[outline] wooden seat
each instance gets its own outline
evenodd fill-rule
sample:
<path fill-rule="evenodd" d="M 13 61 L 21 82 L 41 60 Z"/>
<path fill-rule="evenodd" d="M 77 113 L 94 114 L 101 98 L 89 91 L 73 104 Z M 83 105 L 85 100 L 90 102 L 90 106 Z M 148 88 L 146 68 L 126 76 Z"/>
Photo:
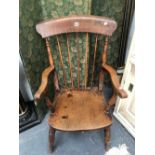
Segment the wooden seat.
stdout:
<path fill-rule="evenodd" d="M 51 116 L 48 121 L 51 126 L 59 130 L 68 131 L 87 130 L 99 129 L 100 128 L 106 127 L 112 124 L 112 119 L 106 114 L 105 105 L 105 101 L 103 95 L 100 94 L 96 92 L 88 91 L 79 91 L 73 90 L 70 95 L 66 92 L 61 93 L 56 99 L 55 105 L 56 103 L 55 111 Z"/>

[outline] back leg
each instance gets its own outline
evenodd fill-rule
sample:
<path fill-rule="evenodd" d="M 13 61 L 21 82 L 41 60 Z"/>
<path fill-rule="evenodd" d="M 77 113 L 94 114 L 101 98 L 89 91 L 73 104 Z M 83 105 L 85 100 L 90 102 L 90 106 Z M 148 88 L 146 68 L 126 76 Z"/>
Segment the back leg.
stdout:
<path fill-rule="evenodd" d="M 110 127 L 106 127 L 104 130 L 104 134 L 105 142 L 105 149 L 107 152 L 110 147 Z"/>
<path fill-rule="evenodd" d="M 55 133 L 55 129 L 50 126 L 49 133 L 49 148 L 50 152 L 53 152 L 54 147 Z"/>

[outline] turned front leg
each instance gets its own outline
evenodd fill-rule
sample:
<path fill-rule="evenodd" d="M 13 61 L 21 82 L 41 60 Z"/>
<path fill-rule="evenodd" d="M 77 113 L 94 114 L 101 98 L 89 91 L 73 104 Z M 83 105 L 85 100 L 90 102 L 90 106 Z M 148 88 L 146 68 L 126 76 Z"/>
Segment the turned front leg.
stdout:
<path fill-rule="evenodd" d="M 50 152 L 53 152 L 54 147 L 55 133 L 55 129 L 51 127 L 50 126 L 49 133 L 49 148 Z"/>
<path fill-rule="evenodd" d="M 105 143 L 105 150 L 107 151 L 109 149 L 110 145 L 110 127 L 108 127 L 104 129 L 104 133 Z"/>

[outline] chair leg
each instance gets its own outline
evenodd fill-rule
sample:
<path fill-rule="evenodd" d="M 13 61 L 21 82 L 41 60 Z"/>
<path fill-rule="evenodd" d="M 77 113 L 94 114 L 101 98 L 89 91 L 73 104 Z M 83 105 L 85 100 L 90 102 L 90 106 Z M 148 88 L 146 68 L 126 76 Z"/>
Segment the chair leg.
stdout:
<path fill-rule="evenodd" d="M 106 127 L 104 130 L 104 134 L 105 142 L 105 150 L 108 151 L 110 147 L 110 127 Z"/>
<path fill-rule="evenodd" d="M 54 147 L 55 133 L 55 129 L 50 126 L 49 133 L 49 151 L 52 152 L 53 152 Z"/>

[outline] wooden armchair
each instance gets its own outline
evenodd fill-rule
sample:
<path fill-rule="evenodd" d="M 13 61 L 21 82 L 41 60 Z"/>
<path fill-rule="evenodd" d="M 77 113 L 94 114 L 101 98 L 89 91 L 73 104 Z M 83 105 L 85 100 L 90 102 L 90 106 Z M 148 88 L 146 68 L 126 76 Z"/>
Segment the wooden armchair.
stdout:
<path fill-rule="evenodd" d="M 42 81 L 40 86 L 38 90 L 35 95 L 35 99 L 38 100 L 45 94 L 47 104 L 52 110 L 51 114 L 48 121 L 50 127 L 49 134 L 49 147 L 52 152 L 53 148 L 54 140 L 56 130 L 67 131 L 81 131 L 94 130 L 103 128 L 105 132 L 105 146 L 109 145 L 110 139 L 110 127 L 112 124 L 112 119 L 109 113 L 110 108 L 114 106 L 116 99 L 117 94 L 122 98 L 126 98 L 127 96 L 126 92 L 120 87 L 119 81 L 117 77 L 116 71 L 110 66 L 106 62 L 107 53 L 108 45 L 108 39 L 116 29 L 117 25 L 115 21 L 111 19 L 105 17 L 91 16 L 71 16 L 67 17 L 51 20 L 45 21 L 37 24 L 36 29 L 39 34 L 46 40 L 46 43 L 49 61 L 49 67 L 44 70 L 42 74 Z M 94 77 L 95 63 L 98 35 L 105 35 L 106 37 L 102 54 L 102 58 L 101 70 L 99 73 L 99 78 L 98 87 L 96 88 L 88 86 L 88 70 L 89 68 L 87 63 L 88 61 L 88 39 L 89 33 L 97 34 L 95 40 L 95 45 L 92 72 L 92 80 Z M 80 66 L 79 58 L 78 56 L 77 71 L 77 76 L 75 79 L 73 76 L 73 67 L 70 54 L 71 52 L 70 48 L 69 33 L 78 33 L 81 32 L 86 33 L 86 51 L 80 51 L 85 53 L 85 71 L 84 79 L 80 79 Z M 64 86 L 60 88 L 57 74 L 57 70 L 55 68 L 52 49 L 50 48 L 49 37 L 53 36 L 52 37 L 56 36 L 57 43 L 59 56 L 59 64 L 63 71 Z M 70 79 L 71 83 L 71 87 L 67 86 L 66 73 L 62 56 L 63 51 L 61 48 L 61 44 L 59 40 L 59 36 L 66 33 L 66 39 L 68 59 Z M 110 75 L 114 90 L 114 93 L 109 101 L 106 103 L 105 99 L 102 92 L 104 76 L 103 72 L 108 72 Z M 53 103 L 49 98 L 46 92 L 48 83 L 48 78 L 50 74 L 54 74 L 55 96 Z M 73 85 L 76 79 L 78 82 L 78 86 Z M 81 86 L 81 81 L 85 83 Z"/>

